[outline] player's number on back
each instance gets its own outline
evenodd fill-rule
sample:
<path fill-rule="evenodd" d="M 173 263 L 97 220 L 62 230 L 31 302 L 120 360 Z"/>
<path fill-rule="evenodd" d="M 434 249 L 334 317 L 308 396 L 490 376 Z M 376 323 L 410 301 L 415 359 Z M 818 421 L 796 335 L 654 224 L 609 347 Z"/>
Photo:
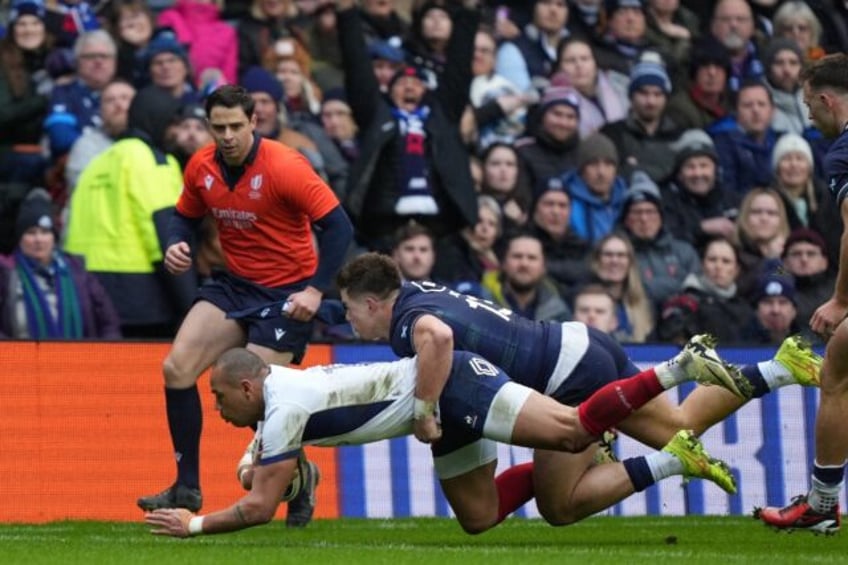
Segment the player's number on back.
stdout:
<path fill-rule="evenodd" d="M 476 310 L 485 310 L 501 318 L 506 321 L 510 321 L 513 312 L 507 308 L 501 307 L 487 300 L 459 293 L 444 286 L 428 281 L 422 282 L 412 282 L 411 284 L 415 286 L 424 292 L 446 293 L 455 298 L 463 299 L 469 308 Z"/>

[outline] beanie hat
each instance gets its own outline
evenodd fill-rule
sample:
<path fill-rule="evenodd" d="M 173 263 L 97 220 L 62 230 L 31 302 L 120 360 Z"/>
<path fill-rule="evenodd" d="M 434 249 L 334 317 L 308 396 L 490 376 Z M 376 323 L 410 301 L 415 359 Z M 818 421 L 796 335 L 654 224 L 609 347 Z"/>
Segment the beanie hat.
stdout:
<path fill-rule="evenodd" d="M 268 94 L 277 104 L 282 100 L 284 93 L 282 86 L 275 76 L 262 67 L 256 66 L 252 66 L 245 71 L 240 80 L 240 84 L 250 93 L 260 92 Z"/>
<path fill-rule="evenodd" d="M 403 77 L 412 77 L 417 78 L 423 82 L 426 87 L 428 83 L 428 76 L 426 71 L 421 67 L 407 64 L 397 70 L 388 83 L 388 89 L 391 90 L 397 80 Z"/>
<path fill-rule="evenodd" d="M 580 171 L 588 164 L 597 160 L 605 160 L 613 162 L 618 166 L 619 160 L 617 149 L 609 137 L 601 133 L 596 132 L 581 140 L 577 152 L 577 170 Z"/>
<path fill-rule="evenodd" d="M 649 202 L 653 204 L 662 212 L 662 198 L 657 184 L 643 171 L 637 170 L 632 173 L 630 186 L 625 195 L 622 212 L 622 217 L 626 216 L 630 207 L 634 204 L 642 202 Z"/>
<path fill-rule="evenodd" d="M 570 86 L 556 85 L 553 84 L 545 88 L 540 101 L 540 110 L 542 114 L 552 107 L 561 104 L 569 106 L 575 110 L 579 116 L 580 111 L 579 106 L 579 96 L 576 90 Z"/>
<path fill-rule="evenodd" d="M 703 129 L 689 129 L 684 132 L 679 139 L 672 144 L 671 148 L 675 153 L 675 171 L 679 170 L 686 160 L 695 156 L 705 156 L 709 157 L 718 165 L 718 155 L 711 137 Z"/>
<path fill-rule="evenodd" d="M 170 28 L 163 28 L 158 30 L 142 53 L 145 68 L 149 68 L 154 57 L 164 53 L 171 53 L 183 60 L 186 65 L 189 66 L 188 54 L 182 43 L 180 43 L 174 31 Z"/>
<path fill-rule="evenodd" d="M 606 15 L 611 16 L 617 9 L 628 8 L 632 8 L 643 9 L 643 3 L 639 0 L 606 0 L 605 3 Z"/>
<path fill-rule="evenodd" d="M 371 59 L 376 59 L 385 60 L 394 63 L 403 63 L 405 60 L 405 55 L 401 45 L 401 41 L 399 37 L 392 37 L 386 40 L 374 40 L 368 46 L 368 51 Z"/>
<path fill-rule="evenodd" d="M 803 63 L 805 58 L 801 49 L 795 41 L 784 37 L 778 37 L 771 40 L 764 49 L 763 54 L 762 61 L 767 73 L 778 53 L 785 50 L 789 50 L 796 54 L 799 60 Z"/>
<path fill-rule="evenodd" d="M 760 278 L 756 290 L 755 303 L 759 303 L 762 299 L 777 296 L 782 296 L 788 299 L 794 304 L 796 303 L 796 295 L 795 280 L 793 276 L 786 272 L 771 272 Z"/>
<path fill-rule="evenodd" d="M 15 240 L 19 242 L 24 233 L 31 228 L 38 227 L 53 231 L 55 236 L 55 225 L 53 221 L 53 213 L 52 204 L 48 193 L 43 189 L 33 189 L 21 203 L 19 208 L 15 226 Z"/>
<path fill-rule="evenodd" d="M 672 87 L 670 79 L 664 66 L 658 62 L 648 61 L 641 61 L 632 68 L 630 75 L 630 84 L 628 90 L 628 96 L 632 96 L 634 92 L 645 86 L 657 86 L 667 95 L 671 94 Z"/>
<path fill-rule="evenodd" d="M 10 25 L 14 25 L 17 19 L 24 15 L 33 15 L 42 20 L 44 20 L 46 14 L 43 0 L 13 0 L 10 7 L 8 21 Z"/>
<path fill-rule="evenodd" d="M 813 157 L 812 150 L 809 143 L 805 139 L 799 135 L 794 133 L 786 133 L 779 138 L 772 151 L 772 168 L 776 173 L 779 162 L 787 153 L 794 152 L 801 152 L 805 157 L 812 168 L 814 162 Z"/>
<path fill-rule="evenodd" d="M 710 65 L 716 65 L 724 69 L 728 77 L 731 75 L 731 57 L 725 46 L 719 41 L 711 36 L 708 36 L 693 45 L 690 57 L 689 71 L 690 79 L 694 78 L 698 70 L 702 67 Z"/>
<path fill-rule="evenodd" d="M 784 245 L 783 257 L 786 257 L 791 247 L 797 243 L 803 242 L 811 244 L 819 248 L 823 255 L 827 256 L 827 246 L 822 236 L 815 230 L 808 228 L 795 228 L 787 238 Z"/>

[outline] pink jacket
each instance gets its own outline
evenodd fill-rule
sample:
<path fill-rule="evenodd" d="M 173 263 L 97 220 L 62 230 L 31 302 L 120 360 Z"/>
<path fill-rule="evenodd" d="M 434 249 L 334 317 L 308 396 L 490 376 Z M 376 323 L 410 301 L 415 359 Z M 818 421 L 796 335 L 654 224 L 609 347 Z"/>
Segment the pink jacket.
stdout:
<path fill-rule="evenodd" d="M 237 83 L 238 44 L 236 31 L 232 26 L 220 19 L 219 9 L 216 5 L 192 0 L 177 0 L 172 7 L 163 11 L 158 17 L 157 24 L 173 28 L 180 42 L 189 45 L 189 58 L 192 64 L 196 81 L 207 68 L 216 68 L 221 70 L 227 83 L 233 84 Z"/>

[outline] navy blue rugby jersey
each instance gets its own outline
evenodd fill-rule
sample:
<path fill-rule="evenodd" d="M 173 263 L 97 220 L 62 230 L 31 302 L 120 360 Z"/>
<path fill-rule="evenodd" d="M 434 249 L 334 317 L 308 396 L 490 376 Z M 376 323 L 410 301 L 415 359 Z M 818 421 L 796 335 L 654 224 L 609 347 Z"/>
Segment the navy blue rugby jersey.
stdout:
<path fill-rule="evenodd" d="M 848 127 L 833 142 L 824 158 L 823 167 L 830 192 L 836 201 L 837 204 L 840 208 L 843 200 L 848 196 Z"/>
<path fill-rule="evenodd" d="M 461 294 L 446 287 L 432 282 L 412 282 L 404 284 L 394 305 L 390 330 L 390 345 L 397 356 L 406 357 L 416 355 L 412 338 L 414 324 L 420 315 L 432 314 L 453 329 L 455 350 L 463 350 L 475 353 L 503 369 L 512 380 L 543 392 L 558 360 L 562 343 L 561 324 L 530 320 L 494 303 L 468 295 Z"/>

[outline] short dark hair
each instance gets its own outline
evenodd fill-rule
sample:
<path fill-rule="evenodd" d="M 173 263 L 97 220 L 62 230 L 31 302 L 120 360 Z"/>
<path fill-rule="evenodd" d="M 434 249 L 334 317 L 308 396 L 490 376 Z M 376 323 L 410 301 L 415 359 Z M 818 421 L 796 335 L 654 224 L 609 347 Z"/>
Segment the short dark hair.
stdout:
<path fill-rule="evenodd" d="M 579 288 L 574 294 L 572 305 L 576 305 L 577 299 L 582 296 L 597 295 L 602 295 L 608 297 L 613 304 L 614 308 L 616 302 L 610 291 L 603 285 L 599 283 L 589 283 Z"/>
<path fill-rule="evenodd" d="M 829 87 L 844 92 L 848 92 L 848 56 L 844 53 L 835 53 L 824 57 L 813 62 L 803 70 L 800 76 L 800 80 L 807 83 L 811 89 L 819 89 Z"/>
<path fill-rule="evenodd" d="M 397 249 L 402 243 L 419 236 L 426 236 L 430 241 L 432 246 L 435 247 L 435 239 L 432 231 L 425 226 L 414 222 L 410 222 L 397 229 L 394 234 L 393 245 L 393 249 Z"/>
<path fill-rule="evenodd" d="M 742 82 L 735 96 L 735 106 L 738 107 L 738 104 L 742 91 L 756 88 L 760 88 L 764 90 L 772 106 L 775 104 L 773 95 L 771 90 L 763 80 L 753 78 L 749 78 L 742 81 Z"/>
<path fill-rule="evenodd" d="M 252 118 L 254 111 L 255 103 L 251 95 L 244 87 L 237 85 L 224 85 L 214 90 L 207 98 L 205 104 L 205 109 L 207 116 L 211 116 L 212 109 L 216 106 L 222 106 L 226 108 L 232 108 L 241 107 L 248 118 Z"/>
<path fill-rule="evenodd" d="M 382 299 L 387 297 L 401 287 L 401 277 L 398 265 L 391 257 L 374 252 L 368 252 L 352 260 L 340 270 L 336 277 L 336 285 L 338 289 L 346 291 L 348 295 L 355 298 L 367 294 L 372 294 Z"/>

